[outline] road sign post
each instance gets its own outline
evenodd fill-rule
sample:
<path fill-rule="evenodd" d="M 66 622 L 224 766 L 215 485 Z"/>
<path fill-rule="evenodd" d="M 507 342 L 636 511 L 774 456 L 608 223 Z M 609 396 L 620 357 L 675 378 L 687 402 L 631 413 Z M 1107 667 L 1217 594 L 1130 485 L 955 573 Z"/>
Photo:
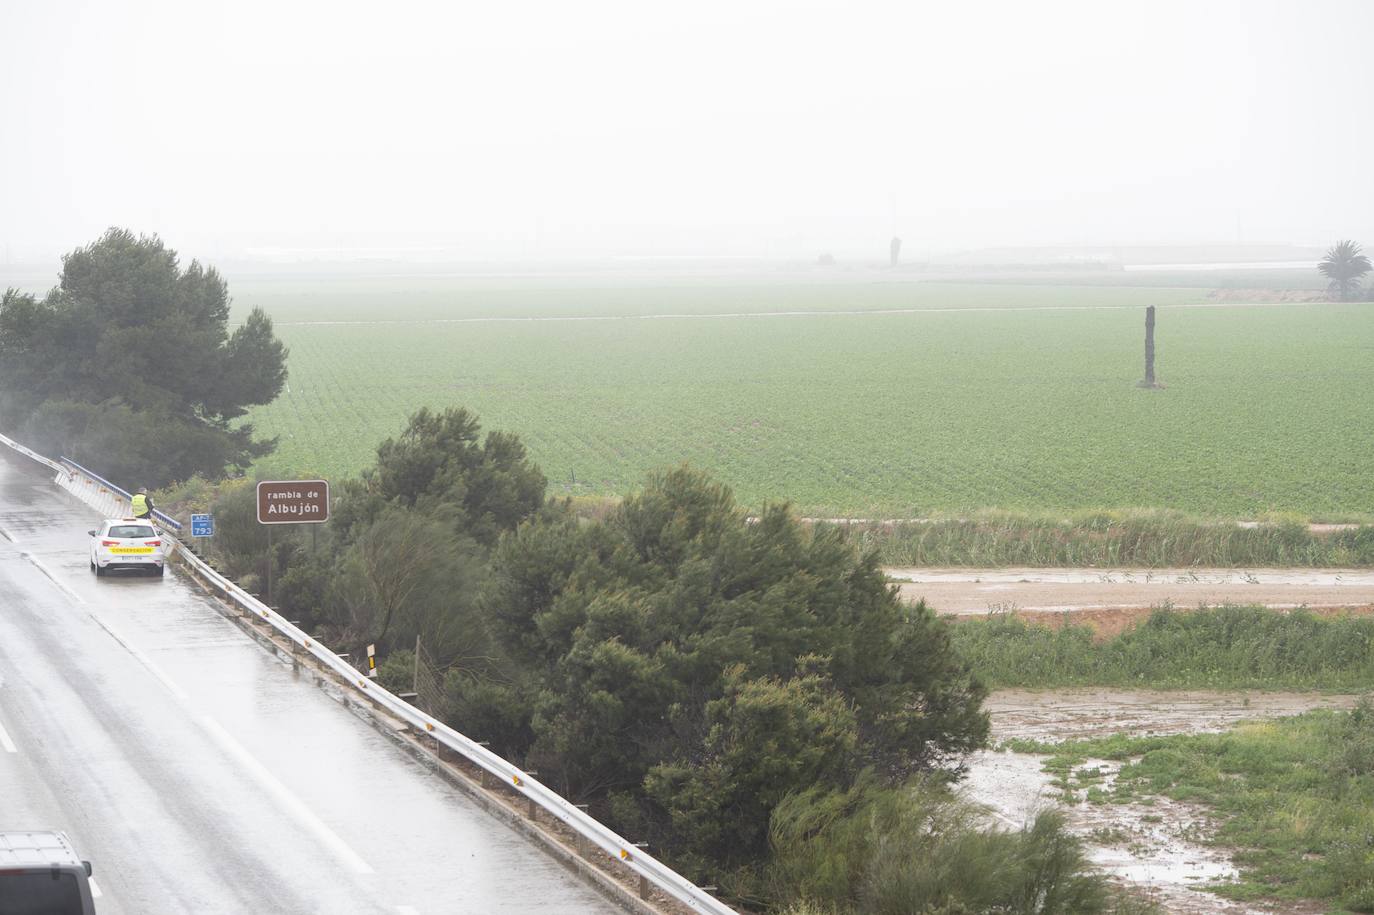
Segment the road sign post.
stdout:
<path fill-rule="evenodd" d="M 326 480 L 304 480 L 300 481 L 262 481 L 257 484 L 257 519 L 260 524 L 268 525 L 267 604 L 272 605 L 272 584 L 274 560 L 271 544 L 271 525 L 305 523 L 314 524 L 323 523 L 329 519 L 329 486 Z"/>

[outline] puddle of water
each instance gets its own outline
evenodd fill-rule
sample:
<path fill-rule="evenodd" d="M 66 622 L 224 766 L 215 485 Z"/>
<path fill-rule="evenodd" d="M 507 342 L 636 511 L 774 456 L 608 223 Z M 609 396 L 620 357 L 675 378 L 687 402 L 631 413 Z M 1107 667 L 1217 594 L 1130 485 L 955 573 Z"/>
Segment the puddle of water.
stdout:
<path fill-rule="evenodd" d="M 1071 831 L 1085 838 L 1089 860 L 1120 882 L 1147 889 L 1168 912 L 1211 912 L 1240 913 L 1249 911 L 1197 888 L 1207 883 L 1234 878 L 1237 872 L 1224 852 L 1199 843 L 1189 836 L 1204 836 L 1210 831 L 1200 812 L 1161 798 L 1149 807 L 1132 804 L 1116 805 L 1062 804 L 1060 790 L 1051 784 L 1051 776 L 1041 770 L 1045 756 L 985 750 L 971 759 L 964 787 L 965 796 L 987 806 L 994 818 L 1009 829 L 1019 829 L 1040 811 L 1059 806 Z M 1084 765 L 1098 768 L 1103 775 L 1101 787 L 1110 792 L 1121 763 L 1091 759 Z"/>
<path fill-rule="evenodd" d="M 1205 885 L 1234 879 L 1238 873 L 1226 850 L 1206 844 L 1215 827 L 1205 809 L 1156 796 L 1149 807 L 1136 803 L 1097 805 L 1081 801 L 1066 805 L 1050 774 L 1041 771 L 1047 756 L 988 750 L 971 756 L 963 789 L 965 796 L 986 806 L 994 819 L 1009 829 L 1019 829 L 1044 809 L 1060 807 L 1072 832 L 1084 838 L 1090 860 L 1120 882 L 1145 889 L 1168 912 L 1186 915 L 1307 912 L 1302 904 L 1280 910 L 1231 902 L 1200 889 Z M 1135 691 L 1080 689 L 1048 692 L 1013 690 L 992 693 L 985 705 L 992 717 L 993 742 L 1018 737 L 1055 741 L 1128 732 L 1139 735 L 1220 731 L 1241 721 L 1296 714 L 1314 708 L 1349 708 L 1359 697 L 1293 693 L 1250 693 Z M 1077 769 L 1096 769 L 1101 779 L 1091 782 L 1110 794 L 1123 763 L 1109 760 L 1088 760 Z"/>

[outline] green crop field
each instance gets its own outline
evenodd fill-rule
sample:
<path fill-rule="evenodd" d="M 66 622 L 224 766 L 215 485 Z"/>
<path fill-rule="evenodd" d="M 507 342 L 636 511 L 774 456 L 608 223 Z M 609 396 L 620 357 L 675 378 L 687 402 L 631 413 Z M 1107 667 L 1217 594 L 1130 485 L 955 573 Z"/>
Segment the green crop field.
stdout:
<path fill-rule="evenodd" d="M 1198 308 L 1208 290 L 1181 286 L 936 283 L 766 278 L 762 280 L 342 278 L 237 280 L 230 277 L 237 307 L 266 307 L 291 350 L 289 391 L 249 417 L 263 434 L 280 436 L 279 450 L 258 468 L 265 473 L 354 474 L 370 462 L 375 446 L 420 406 L 463 405 L 479 414 L 485 427 L 517 431 L 559 494 L 612 495 L 630 491 L 653 469 L 685 462 L 717 472 L 747 505 L 787 498 L 804 514 L 905 517 L 997 507 L 1030 511 L 1164 506 L 1198 514 L 1249 517 L 1278 510 L 1324 520 L 1374 514 L 1374 305 L 1316 305 Z M 1138 390 L 1145 304 L 1159 304 L 1158 369 L 1165 391 Z"/>

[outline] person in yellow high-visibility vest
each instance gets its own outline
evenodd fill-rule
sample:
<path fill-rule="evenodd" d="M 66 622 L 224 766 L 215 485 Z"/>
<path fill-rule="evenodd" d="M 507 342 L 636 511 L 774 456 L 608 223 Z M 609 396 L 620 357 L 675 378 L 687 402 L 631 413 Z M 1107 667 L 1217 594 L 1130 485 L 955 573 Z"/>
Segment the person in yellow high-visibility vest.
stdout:
<path fill-rule="evenodd" d="M 131 506 L 133 517 L 137 519 L 148 520 L 155 507 L 151 498 L 148 494 L 146 488 L 140 488 L 131 500 Z"/>

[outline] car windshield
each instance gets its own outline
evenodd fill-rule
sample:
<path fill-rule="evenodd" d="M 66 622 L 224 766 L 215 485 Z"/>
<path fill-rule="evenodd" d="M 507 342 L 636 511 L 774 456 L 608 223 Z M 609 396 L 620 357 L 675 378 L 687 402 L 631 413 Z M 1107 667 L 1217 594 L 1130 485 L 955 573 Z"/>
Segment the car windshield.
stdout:
<path fill-rule="evenodd" d="M 116 539 L 126 539 L 149 538 L 156 536 L 156 532 L 152 527 L 144 525 L 116 525 L 109 529 L 108 537 Z"/>

